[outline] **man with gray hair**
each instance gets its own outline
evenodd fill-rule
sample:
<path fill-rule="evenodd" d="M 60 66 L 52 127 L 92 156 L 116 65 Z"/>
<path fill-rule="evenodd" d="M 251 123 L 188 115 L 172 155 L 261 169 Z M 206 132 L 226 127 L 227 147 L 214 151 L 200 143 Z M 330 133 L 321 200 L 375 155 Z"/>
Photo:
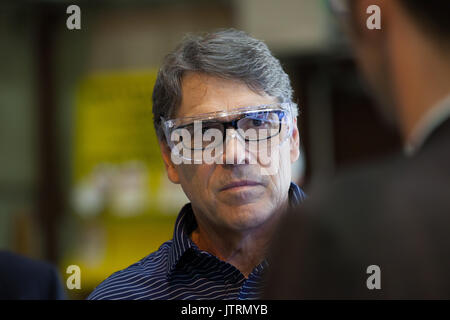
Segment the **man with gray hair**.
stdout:
<path fill-rule="evenodd" d="M 110 276 L 94 290 L 88 299 L 257 299 L 262 288 L 261 280 L 268 266 L 266 252 L 276 226 L 285 209 L 299 204 L 304 198 L 304 192 L 291 181 L 291 164 L 299 158 L 299 134 L 296 121 L 297 107 L 292 101 L 292 90 L 288 76 L 265 44 L 241 31 L 227 29 L 204 35 L 186 37 L 176 50 L 166 57 L 159 71 L 153 93 L 153 107 L 154 123 L 168 177 L 174 183 L 179 184 L 191 202 L 181 209 L 176 221 L 172 240 L 163 243 L 159 249 L 131 266 Z"/>

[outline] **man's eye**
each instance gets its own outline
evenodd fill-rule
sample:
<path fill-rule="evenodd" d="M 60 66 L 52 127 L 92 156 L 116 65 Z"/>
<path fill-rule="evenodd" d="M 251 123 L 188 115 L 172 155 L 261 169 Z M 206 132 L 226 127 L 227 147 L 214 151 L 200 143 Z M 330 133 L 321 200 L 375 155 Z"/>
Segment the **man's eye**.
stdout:
<path fill-rule="evenodd" d="M 266 123 L 262 120 L 258 119 L 253 119 L 252 122 L 253 126 L 259 127 L 260 126 Z"/>
<path fill-rule="evenodd" d="M 202 128 L 202 132 L 203 134 L 207 132 L 208 130 L 212 129 L 216 129 L 218 128 L 217 124 L 207 124 L 209 125 L 204 125 Z"/>
<path fill-rule="evenodd" d="M 253 126 L 260 126 L 261 124 L 261 120 L 253 119 L 252 122 Z"/>

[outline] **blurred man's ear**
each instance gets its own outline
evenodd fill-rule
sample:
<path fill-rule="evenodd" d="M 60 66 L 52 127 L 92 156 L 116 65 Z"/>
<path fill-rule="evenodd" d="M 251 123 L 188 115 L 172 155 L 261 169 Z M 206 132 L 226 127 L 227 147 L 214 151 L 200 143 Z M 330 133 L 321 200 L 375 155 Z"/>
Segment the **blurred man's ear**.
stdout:
<path fill-rule="evenodd" d="M 295 162 L 299 157 L 300 152 L 299 147 L 299 133 L 297 125 L 297 118 L 294 118 L 294 126 L 293 130 L 292 135 L 290 138 L 290 153 L 291 163 Z"/>
<path fill-rule="evenodd" d="M 390 3 L 391 0 L 349 0 L 348 3 L 350 11 L 348 25 L 352 38 L 357 41 L 375 41 L 381 37 L 384 30 L 389 25 Z M 379 25 L 379 29 L 374 27 L 374 25 Z"/>
<path fill-rule="evenodd" d="M 159 140 L 159 144 L 161 152 L 165 166 L 169 180 L 175 184 L 179 184 L 180 182 L 178 173 L 174 164 L 171 159 L 171 151 L 167 144 L 163 141 Z"/>

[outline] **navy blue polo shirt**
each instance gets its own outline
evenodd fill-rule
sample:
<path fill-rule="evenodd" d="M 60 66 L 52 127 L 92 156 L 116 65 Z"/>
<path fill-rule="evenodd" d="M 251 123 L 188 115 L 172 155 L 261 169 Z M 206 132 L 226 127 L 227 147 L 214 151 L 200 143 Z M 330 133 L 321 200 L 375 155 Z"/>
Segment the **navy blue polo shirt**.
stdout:
<path fill-rule="evenodd" d="M 114 273 L 104 281 L 92 292 L 88 298 L 94 300 L 105 299 L 109 300 L 124 299 L 142 300 L 155 299 L 234 299 L 258 299 L 262 289 L 262 277 L 268 265 L 266 260 L 255 267 L 247 279 L 236 267 L 219 259 L 208 252 L 200 250 L 188 236 L 196 229 L 197 225 L 190 202 L 184 206 L 177 217 L 172 240 L 163 243 L 157 251 L 152 253 L 136 263 L 123 270 Z M 289 190 L 289 201 L 291 206 L 297 205 L 303 201 L 305 194 L 296 184 L 292 183 Z"/>

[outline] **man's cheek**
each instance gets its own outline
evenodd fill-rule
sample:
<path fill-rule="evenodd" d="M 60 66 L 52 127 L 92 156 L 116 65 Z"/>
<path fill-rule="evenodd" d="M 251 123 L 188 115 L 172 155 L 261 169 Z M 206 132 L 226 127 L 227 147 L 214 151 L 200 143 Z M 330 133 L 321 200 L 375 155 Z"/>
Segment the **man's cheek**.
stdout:
<path fill-rule="evenodd" d="M 201 165 L 193 164 L 183 164 L 179 166 L 179 175 L 183 177 L 185 181 L 189 183 L 191 181 L 198 175 L 199 167 Z"/>

